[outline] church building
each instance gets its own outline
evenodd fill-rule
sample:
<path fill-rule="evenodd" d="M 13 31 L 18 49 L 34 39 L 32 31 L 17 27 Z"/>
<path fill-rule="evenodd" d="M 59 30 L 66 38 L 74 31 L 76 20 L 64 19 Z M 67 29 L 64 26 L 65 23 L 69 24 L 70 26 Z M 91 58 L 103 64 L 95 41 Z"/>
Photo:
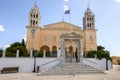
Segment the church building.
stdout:
<path fill-rule="evenodd" d="M 95 16 L 89 7 L 88 6 L 84 14 L 83 19 L 83 28 L 80 26 L 75 25 L 64 21 L 53 23 L 46 25 L 42 27 L 41 24 L 41 17 L 40 13 L 39 8 L 35 3 L 34 5 L 31 9 L 29 13 L 29 22 L 26 28 L 27 28 L 27 42 L 26 46 L 28 50 L 29 51 L 33 49 L 36 50 L 43 52 L 48 52 L 52 54 L 57 54 L 57 52 L 60 48 L 62 54 L 65 58 L 66 61 L 72 61 L 73 58 L 77 57 L 77 61 L 80 62 L 80 57 L 84 55 L 86 51 L 97 50 L 97 46 L 96 33 L 97 30 L 95 28 Z"/>

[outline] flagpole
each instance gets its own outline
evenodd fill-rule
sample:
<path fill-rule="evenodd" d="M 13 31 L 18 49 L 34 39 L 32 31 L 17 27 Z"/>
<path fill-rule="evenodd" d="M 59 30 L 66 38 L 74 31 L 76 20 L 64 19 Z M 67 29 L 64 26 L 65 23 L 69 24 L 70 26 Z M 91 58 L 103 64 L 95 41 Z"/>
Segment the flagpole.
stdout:
<path fill-rule="evenodd" d="M 64 4 L 64 14 L 68 14 L 68 20 L 70 25 L 70 29 L 69 32 L 71 33 L 73 29 L 72 30 L 71 19 L 71 4 L 68 4 L 67 2 L 70 0 L 63 0 L 65 1 Z M 63 15 L 63 17 L 64 17 L 64 16 Z M 65 2 L 66 2 L 66 3 L 65 3 Z"/>
<path fill-rule="evenodd" d="M 63 0 L 62 9 L 62 20 L 64 23 L 64 0 Z"/>
<path fill-rule="evenodd" d="M 70 12 L 69 16 L 70 28 L 70 34 L 72 32 L 72 28 L 71 21 L 71 5 L 70 8 Z"/>
<path fill-rule="evenodd" d="M 71 4 L 69 5 L 70 7 L 70 12 L 69 16 L 70 28 L 70 33 L 73 32 L 72 24 L 71 19 L 71 13 L 72 9 L 71 8 Z M 71 1 L 72 1 L 73 0 L 71 0 Z"/>

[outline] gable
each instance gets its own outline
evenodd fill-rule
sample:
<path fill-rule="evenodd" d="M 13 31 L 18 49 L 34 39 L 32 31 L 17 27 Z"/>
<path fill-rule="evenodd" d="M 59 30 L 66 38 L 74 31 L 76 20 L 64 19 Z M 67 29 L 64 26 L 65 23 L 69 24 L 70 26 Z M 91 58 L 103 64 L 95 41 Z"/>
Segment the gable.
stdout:
<path fill-rule="evenodd" d="M 62 33 L 60 37 L 63 38 L 82 38 L 82 36 L 77 34 L 73 32 L 69 33 L 63 34 Z"/>
<path fill-rule="evenodd" d="M 81 27 L 75 25 L 65 22 L 56 22 L 58 23 L 48 24 L 50 25 L 45 25 L 43 29 L 46 30 L 72 30 L 70 29 L 75 30 L 81 30 Z"/>

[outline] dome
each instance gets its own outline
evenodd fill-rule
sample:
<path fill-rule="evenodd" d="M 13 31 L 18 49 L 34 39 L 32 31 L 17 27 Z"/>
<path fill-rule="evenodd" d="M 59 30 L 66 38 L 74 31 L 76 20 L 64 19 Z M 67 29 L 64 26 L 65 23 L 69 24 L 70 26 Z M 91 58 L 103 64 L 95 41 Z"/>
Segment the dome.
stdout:
<path fill-rule="evenodd" d="M 86 11 L 85 10 L 85 15 L 92 15 L 92 12 L 90 8 L 88 7 Z"/>
<path fill-rule="evenodd" d="M 85 13 L 92 13 L 91 9 L 88 7 Z"/>
<path fill-rule="evenodd" d="M 36 2 L 32 8 L 31 7 L 31 12 L 34 13 L 39 12 L 39 8 L 36 4 Z"/>
<path fill-rule="evenodd" d="M 89 8 L 89 6 L 86 11 L 86 13 L 90 13 L 88 12 L 92 13 L 92 12 Z"/>

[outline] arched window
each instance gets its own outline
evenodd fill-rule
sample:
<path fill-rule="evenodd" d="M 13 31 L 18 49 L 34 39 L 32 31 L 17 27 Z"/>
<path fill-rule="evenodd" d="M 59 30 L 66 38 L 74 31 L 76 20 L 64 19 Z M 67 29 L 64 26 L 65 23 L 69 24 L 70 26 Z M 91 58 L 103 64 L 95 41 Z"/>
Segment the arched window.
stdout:
<path fill-rule="evenodd" d="M 31 16 L 32 18 L 32 13 Z"/>
<path fill-rule="evenodd" d="M 57 47 L 55 46 L 53 46 L 52 49 L 52 51 L 57 51 Z"/>
<path fill-rule="evenodd" d="M 94 20 L 92 16 L 92 22 Z"/>
<path fill-rule="evenodd" d="M 36 18 L 38 18 L 38 14 L 37 13 Z"/>
<path fill-rule="evenodd" d="M 45 35 L 43 39 L 44 42 L 47 42 L 47 36 Z"/>
<path fill-rule="evenodd" d="M 33 26 L 35 26 L 35 19 L 33 22 Z"/>
<path fill-rule="evenodd" d="M 92 26 L 94 26 L 94 23 L 92 23 Z"/>
<path fill-rule="evenodd" d="M 36 20 L 36 25 L 38 23 Z"/>
<path fill-rule="evenodd" d="M 56 42 L 56 37 L 54 35 L 53 40 L 53 42 Z"/>
<path fill-rule="evenodd" d="M 92 18 L 90 18 L 90 21 L 92 21 Z"/>
<path fill-rule="evenodd" d="M 89 18 L 86 19 L 89 20 Z"/>
<path fill-rule="evenodd" d="M 35 19 L 35 14 L 34 17 Z"/>
<path fill-rule="evenodd" d="M 93 42 L 93 38 L 92 35 L 89 36 L 91 42 L 92 40 Z"/>
<path fill-rule="evenodd" d="M 31 19 L 30 25 L 32 26 L 32 21 Z"/>
<path fill-rule="evenodd" d="M 87 27 L 89 27 L 89 23 L 87 23 Z"/>
<path fill-rule="evenodd" d="M 91 29 L 91 22 L 89 26 Z"/>

